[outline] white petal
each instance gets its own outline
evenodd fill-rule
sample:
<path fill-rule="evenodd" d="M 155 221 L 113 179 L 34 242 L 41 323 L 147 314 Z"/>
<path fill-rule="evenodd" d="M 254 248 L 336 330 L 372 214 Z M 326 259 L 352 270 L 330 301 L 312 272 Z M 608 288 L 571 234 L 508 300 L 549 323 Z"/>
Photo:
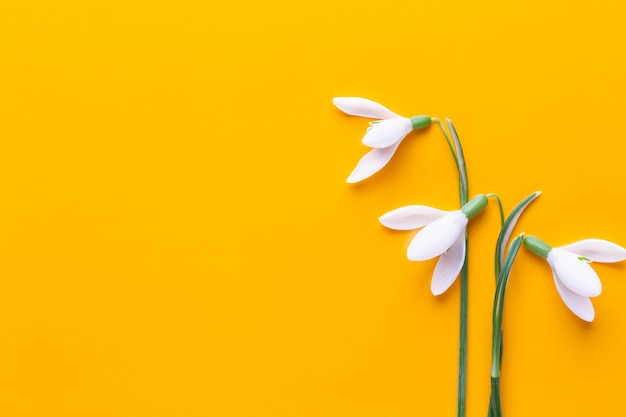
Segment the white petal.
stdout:
<path fill-rule="evenodd" d="M 414 206 L 407 206 L 396 209 L 381 216 L 379 220 L 383 225 L 391 229 L 398 230 L 412 230 L 420 228 L 444 216 L 450 212 L 426 206 L 412 205 Z"/>
<path fill-rule="evenodd" d="M 398 143 L 394 145 L 386 148 L 375 148 L 362 157 L 353 171 L 347 179 L 347 183 L 357 183 L 373 175 L 385 166 L 390 160 L 401 143 Z"/>
<path fill-rule="evenodd" d="M 401 118 L 396 118 L 384 120 L 374 123 L 362 139 L 362 143 L 368 146 L 376 148 L 384 148 L 400 142 L 405 136 L 413 130 L 412 124 L 409 118 L 399 117 Z"/>
<path fill-rule="evenodd" d="M 612 242 L 599 239 L 587 239 L 560 248 L 587 258 L 592 261 L 609 263 L 622 261 L 626 259 L 626 249 Z"/>
<path fill-rule="evenodd" d="M 344 112 L 350 115 L 369 118 L 382 119 L 395 118 L 400 116 L 378 103 L 364 98 L 354 97 L 336 97 L 332 99 L 334 105 Z"/>
<path fill-rule="evenodd" d="M 593 321 L 595 315 L 593 305 L 588 297 L 577 294 L 566 287 L 560 280 L 556 274 L 553 275 L 557 290 L 564 302 L 572 312 L 582 319 L 589 322 Z"/>
<path fill-rule="evenodd" d="M 466 216 L 459 209 L 429 224 L 416 235 L 408 247 L 407 254 L 409 260 L 416 261 L 421 261 L 431 259 L 442 254 L 452 246 L 460 235 L 464 233 L 468 220 Z"/>
<path fill-rule="evenodd" d="M 461 233 L 450 249 L 442 254 L 435 268 L 431 283 L 431 292 L 436 296 L 441 294 L 449 288 L 456 279 L 460 272 L 464 263 L 466 247 L 465 246 L 465 234 Z"/>
<path fill-rule="evenodd" d="M 553 248 L 547 256 L 547 260 L 556 275 L 564 285 L 574 292 L 582 296 L 593 297 L 597 296 L 601 293 L 602 287 L 599 277 L 587 262 L 580 260 L 576 254 L 564 250 L 560 248 Z"/>

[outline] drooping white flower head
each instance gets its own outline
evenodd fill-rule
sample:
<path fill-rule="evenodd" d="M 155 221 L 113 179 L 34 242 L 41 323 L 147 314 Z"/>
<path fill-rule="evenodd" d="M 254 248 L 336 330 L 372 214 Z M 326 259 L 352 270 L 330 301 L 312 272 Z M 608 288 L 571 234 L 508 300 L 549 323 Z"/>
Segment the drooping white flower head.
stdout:
<path fill-rule="evenodd" d="M 572 312 L 582 319 L 589 322 L 593 321 L 595 314 L 590 298 L 600 295 L 602 287 L 599 277 L 589 264 L 593 262 L 611 263 L 626 260 L 626 249 L 609 241 L 598 239 L 587 239 L 565 246 L 553 248 L 534 236 L 527 236 L 524 241 L 525 246 L 534 253 L 546 259 L 552 270 L 555 283 L 558 292 L 564 302 Z"/>
<path fill-rule="evenodd" d="M 405 136 L 414 129 L 425 127 L 431 123 L 431 118 L 427 116 L 417 116 L 409 118 L 398 115 L 380 104 L 368 99 L 356 97 L 335 97 L 333 102 L 340 110 L 350 115 L 375 119 L 379 119 L 371 123 L 362 141 L 364 145 L 374 148 L 360 159 L 356 167 L 347 179 L 348 184 L 359 182 L 373 175 L 385 166 L 390 160 Z"/>
<path fill-rule="evenodd" d="M 435 295 L 439 295 L 446 291 L 456 279 L 464 263 L 466 250 L 465 241 L 465 232 L 469 220 L 481 211 L 487 204 L 487 198 L 483 195 L 478 195 L 460 209 L 455 211 L 445 211 L 426 206 L 415 205 L 402 207 L 385 214 L 378 219 L 386 227 L 396 230 L 412 230 L 422 228 L 411 241 L 407 250 L 408 259 L 414 261 L 423 261 L 439 256 L 431 282 L 431 292 Z"/>

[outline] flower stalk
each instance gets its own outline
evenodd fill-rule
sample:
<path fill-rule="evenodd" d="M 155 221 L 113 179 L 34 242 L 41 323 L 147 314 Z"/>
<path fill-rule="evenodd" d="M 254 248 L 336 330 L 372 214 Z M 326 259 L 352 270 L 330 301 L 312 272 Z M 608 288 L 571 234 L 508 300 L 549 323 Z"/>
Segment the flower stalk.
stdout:
<path fill-rule="evenodd" d="M 502 321 L 506 289 L 512 266 L 520 247 L 526 241 L 523 234 L 514 239 L 505 258 L 505 249 L 514 228 L 523 212 L 542 192 L 537 191 L 524 199 L 517 205 L 503 222 L 496 245 L 495 256 L 496 284 L 496 290 L 493 308 L 492 325 L 492 355 L 491 378 L 491 391 L 488 417 L 501 416 L 500 391 L 500 372 L 503 353 L 503 340 Z M 496 197 L 500 207 L 502 214 L 502 208 L 499 198 Z"/>
<path fill-rule="evenodd" d="M 468 280 L 469 276 L 468 257 L 468 246 L 469 242 L 467 230 L 464 237 L 466 250 L 461 271 L 460 282 L 460 307 L 459 330 L 458 376 L 457 395 L 457 417 L 465 417 L 466 401 L 467 347 L 467 322 L 468 300 Z M 452 137 L 452 143 L 443 124 L 439 119 L 433 118 L 439 125 L 450 148 L 458 173 L 458 182 L 460 204 L 463 208 L 468 202 L 468 187 L 467 170 L 462 146 L 455 128 L 451 120 L 446 118 L 447 125 Z"/>
<path fill-rule="evenodd" d="M 524 238 L 523 234 L 514 239 L 511 244 L 510 248 L 498 277 L 494 302 L 492 321 L 492 354 L 491 377 L 491 395 L 489 416 L 494 417 L 501 417 L 500 392 L 500 376 L 502 353 L 502 320 L 503 314 L 505 293 L 513 264 Z"/>

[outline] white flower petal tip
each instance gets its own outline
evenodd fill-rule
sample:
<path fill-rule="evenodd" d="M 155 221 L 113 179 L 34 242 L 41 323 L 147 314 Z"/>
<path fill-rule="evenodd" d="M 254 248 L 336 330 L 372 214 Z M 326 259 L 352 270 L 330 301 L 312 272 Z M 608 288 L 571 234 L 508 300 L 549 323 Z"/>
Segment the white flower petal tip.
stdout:
<path fill-rule="evenodd" d="M 435 268 L 431 283 L 431 291 L 433 295 L 437 296 L 442 294 L 454 283 L 462 268 L 465 258 L 465 253 L 466 249 L 465 244 L 465 236 L 461 233 L 450 249 L 442 254 Z"/>
<path fill-rule="evenodd" d="M 586 239 L 560 248 L 571 252 L 595 262 L 608 263 L 618 262 L 626 260 L 626 249 L 612 242 L 600 239 Z"/>
<path fill-rule="evenodd" d="M 362 157 L 355 168 L 347 179 L 346 183 L 357 183 L 366 179 L 373 175 L 383 168 L 391 159 L 400 144 L 398 143 L 394 145 L 386 148 L 375 148 Z"/>
<path fill-rule="evenodd" d="M 380 216 L 379 220 L 385 227 L 396 230 L 412 230 L 420 228 L 436 220 L 445 216 L 449 212 L 426 206 L 421 206 L 416 205 L 412 206 L 407 206 L 399 208 Z"/>
<path fill-rule="evenodd" d="M 578 317 L 585 321 L 590 323 L 593 322 L 593 321 L 595 317 L 595 312 L 593 311 L 593 306 L 591 306 L 591 310 L 592 310 L 590 313 L 578 313 L 574 312 Z"/>
<path fill-rule="evenodd" d="M 450 248 L 464 231 L 468 222 L 468 218 L 459 210 L 449 213 L 445 216 L 429 224 L 414 237 L 407 250 L 407 256 L 410 261 L 421 261 L 431 259 L 442 254 Z"/>
<path fill-rule="evenodd" d="M 413 130 L 413 127 L 410 119 L 402 117 L 392 118 L 393 119 L 382 120 L 370 126 L 365 135 L 362 139 L 362 143 L 367 146 L 377 148 L 385 148 L 393 145 L 401 141 L 409 133 Z"/>
<path fill-rule="evenodd" d="M 547 260 L 558 279 L 568 288 L 575 293 L 587 297 L 594 297 L 600 295 L 602 290 L 602 286 L 599 278 L 588 262 L 581 258 L 576 254 L 570 252 L 559 248 L 553 248 L 547 256 Z"/>
<path fill-rule="evenodd" d="M 369 118 L 380 119 L 387 119 L 400 117 L 400 116 L 378 103 L 368 99 L 357 97 L 335 97 L 332 101 L 335 106 L 345 113 L 350 115 Z"/>
<path fill-rule="evenodd" d="M 576 315 L 583 320 L 591 323 L 595 319 L 595 314 L 593 306 L 589 298 L 575 293 L 567 288 L 559 279 L 555 273 L 554 275 L 555 285 L 560 296 L 569 309 Z"/>

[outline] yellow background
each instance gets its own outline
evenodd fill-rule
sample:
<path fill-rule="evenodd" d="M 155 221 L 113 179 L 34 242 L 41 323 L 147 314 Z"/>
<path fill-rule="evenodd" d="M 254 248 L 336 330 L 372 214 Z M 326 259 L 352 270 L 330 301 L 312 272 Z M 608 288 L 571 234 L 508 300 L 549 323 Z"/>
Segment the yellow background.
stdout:
<path fill-rule="evenodd" d="M 273 416 L 451 416 L 455 414 L 459 283 L 437 299 L 428 292 L 434 262 L 410 263 L 404 256 L 411 233 L 386 231 L 376 220 L 380 214 L 407 204 L 424 204 L 446 209 L 457 209 L 456 173 L 438 128 L 411 134 L 384 172 L 354 187 L 344 181 L 366 149 L 360 142 L 367 120 L 345 116 L 331 105 L 332 96 L 362 96 L 379 101 L 402 115 L 451 116 L 463 140 L 469 168 L 470 193 L 499 193 L 507 211 L 533 190 L 544 191 L 517 227 L 556 246 L 594 236 L 626 245 L 624 206 L 626 138 L 624 116 L 626 108 L 625 3 L 568 1 L 321 1 L 317 2 L 184 0 L 156 1 L 1 0 L 0 5 L 0 399 L 0 416 Z M 507 296 L 502 394 L 506 416 L 616 416 L 626 408 L 626 265 L 596 265 L 605 291 L 595 300 L 596 321 L 588 325 L 571 314 L 558 297 L 547 263 L 523 250 L 514 269 Z M 494 203 L 471 223 L 470 323 L 467 416 L 485 415 L 488 404 L 494 243 L 499 227 Z"/>

